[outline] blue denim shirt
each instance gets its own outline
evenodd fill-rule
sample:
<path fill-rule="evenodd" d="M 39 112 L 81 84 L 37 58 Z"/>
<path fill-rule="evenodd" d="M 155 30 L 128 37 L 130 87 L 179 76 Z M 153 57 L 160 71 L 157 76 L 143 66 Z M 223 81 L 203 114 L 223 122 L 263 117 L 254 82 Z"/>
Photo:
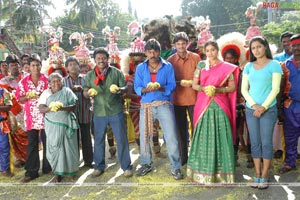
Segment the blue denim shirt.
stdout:
<path fill-rule="evenodd" d="M 160 91 L 155 91 L 146 93 L 142 93 L 142 89 L 146 87 L 149 82 L 151 82 L 150 73 L 148 66 L 148 60 L 147 60 L 140 64 L 138 66 L 135 73 L 134 84 L 134 89 L 137 95 L 141 96 L 141 103 L 150 103 L 154 101 L 170 101 L 171 99 L 171 95 L 174 90 L 176 86 L 174 71 L 172 64 L 165 60 L 164 59 L 160 58 L 162 65 L 159 69 L 157 73 L 156 82 L 160 83 L 161 87 L 162 87 L 166 88 L 164 92 Z"/>

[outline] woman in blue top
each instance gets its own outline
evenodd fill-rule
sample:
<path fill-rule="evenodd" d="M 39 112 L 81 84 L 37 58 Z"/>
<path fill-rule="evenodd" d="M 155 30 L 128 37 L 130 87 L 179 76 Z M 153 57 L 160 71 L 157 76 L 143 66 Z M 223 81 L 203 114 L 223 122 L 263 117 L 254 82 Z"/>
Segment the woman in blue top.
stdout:
<path fill-rule="evenodd" d="M 260 36 L 258 36 L 251 39 L 250 44 L 250 61 L 244 68 L 242 82 L 242 93 L 247 102 L 246 105 L 246 119 L 250 135 L 252 156 L 254 161 L 256 176 L 254 177 L 252 187 L 263 189 L 268 187 L 267 179 L 269 167 L 270 167 L 273 154 L 273 145 L 272 143 L 274 126 L 277 118 L 276 96 L 280 89 L 280 83 L 282 72 L 280 64 L 276 61 L 272 60 L 271 52 L 267 40 Z M 261 158 L 263 158 L 263 166 L 261 170 Z"/>

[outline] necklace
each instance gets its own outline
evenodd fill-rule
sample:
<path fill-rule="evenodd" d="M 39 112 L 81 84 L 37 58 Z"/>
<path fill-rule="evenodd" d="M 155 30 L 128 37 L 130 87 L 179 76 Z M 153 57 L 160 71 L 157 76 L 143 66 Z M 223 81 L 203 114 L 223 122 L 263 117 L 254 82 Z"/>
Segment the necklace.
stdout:
<path fill-rule="evenodd" d="M 208 65 L 211 67 L 215 67 L 216 65 L 220 63 L 218 59 L 217 61 L 212 63 L 212 62 Z"/>
<path fill-rule="evenodd" d="M 150 68 L 151 68 L 154 73 L 157 72 L 157 69 L 160 64 L 160 62 L 159 62 L 154 66 L 149 63 Z"/>

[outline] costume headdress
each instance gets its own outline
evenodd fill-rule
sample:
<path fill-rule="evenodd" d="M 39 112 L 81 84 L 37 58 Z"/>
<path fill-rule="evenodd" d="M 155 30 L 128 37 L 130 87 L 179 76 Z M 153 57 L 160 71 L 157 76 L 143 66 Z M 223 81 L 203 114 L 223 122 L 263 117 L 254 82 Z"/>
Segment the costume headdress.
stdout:
<path fill-rule="evenodd" d="M 76 40 L 78 41 L 78 45 L 74 47 L 73 48 L 76 53 L 75 54 L 75 55 L 78 60 L 80 64 L 87 64 L 91 70 L 92 67 L 91 60 L 89 52 L 89 50 L 86 45 L 88 44 L 86 43 L 91 43 L 94 36 L 92 33 L 88 33 L 86 34 L 77 32 L 73 32 L 69 37 L 69 41 L 71 45 L 72 44 L 72 40 Z"/>
<path fill-rule="evenodd" d="M 245 36 L 242 34 L 237 32 L 234 32 L 223 35 L 217 41 L 221 54 L 224 60 L 224 54 L 227 50 L 231 49 L 237 53 L 238 57 L 237 60 L 238 58 L 239 63 L 243 65 L 246 61 L 246 50 L 244 46 L 245 40 Z"/>
<path fill-rule="evenodd" d="M 59 48 L 59 42 L 63 41 L 62 40 L 63 34 L 63 29 L 60 27 L 58 27 L 56 31 L 54 30 L 50 30 L 49 33 L 50 38 L 48 41 L 48 45 L 50 45 L 49 52 L 49 64 L 56 64 L 60 65 L 64 63 L 65 58 L 64 51 L 60 46 Z"/>
<path fill-rule="evenodd" d="M 131 44 L 131 51 L 134 52 L 144 52 L 144 49 L 145 43 L 142 38 L 142 27 L 135 21 L 134 21 L 130 23 L 127 28 L 128 28 L 127 33 L 128 35 L 133 36 L 135 37 L 132 43 Z"/>
<path fill-rule="evenodd" d="M 259 2 L 255 5 L 257 6 L 252 6 L 248 7 L 245 13 L 245 14 L 250 20 L 250 26 L 247 30 L 246 35 L 246 44 L 248 44 L 251 38 L 255 37 L 256 36 L 261 36 L 262 34 L 260 29 L 256 24 L 256 18 L 258 13 L 261 9 L 263 5 L 263 3 L 261 2 Z"/>
<path fill-rule="evenodd" d="M 128 25 L 128 29 L 127 34 L 128 34 L 135 37 L 132 43 L 131 44 L 130 49 L 128 49 L 123 52 L 121 62 L 122 60 L 121 69 L 122 71 L 125 76 L 126 79 L 128 79 L 130 75 L 134 74 L 137 63 L 145 60 L 146 59 L 146 55 L 144 54 L 144 50 L 145 42 L 143 41 L 142 34 L 142 28 L 137 22 L 133 21 Z"/>
<path fill-rule="evenodd" d="M 114 64 L 115 63 L 119 63 L 120 61 L 119 53 L 119 49 L 118 49 L 116 41 L 118 40 L 118 36 L 120 33 L 120 27 L 116 26 L 115 26 L 113 30 L 108 26 L 106 26 L 103 30 L 102 28 L 102 33 L 105 41 L 107 38 L 109 42 L 106 47 L 106 51 L 109 53 L 110 57 L 110 63 Z"/>
<path fill-rule="evenodd" d="M 198 46 L 202 46 L 209 40 L 213 40 L 213 36 L 210 31 L 210 27 L 211 21 L 207 15 L 205 19 L 203 16 L 200 16 L 195 18 L 192 20 L 196 21 L 196 28 L 199 32 L 198 39 Z"/>
<path fill-rule="evenodd" d="M 65 76 L 66 72 L 66 71 L 64 67 L 64 63 L 65 59 L 64 50 L 60 47 L 59 46 L 59 42 L 63 41 L 62 40 L 63 34 L 63 29 L 60 27 L 56 28 L 58 29 L 56 30 L 52 27 L 43 27 L 43 30 L 49 34 L 50 38 L 48 41 L 48 44 L 50 47 L 48 51 L 49 52 L 48 67 L 46 70 L 48 73 L 48 75 L 52 73 L 54 71 L 60 69 Z"/>

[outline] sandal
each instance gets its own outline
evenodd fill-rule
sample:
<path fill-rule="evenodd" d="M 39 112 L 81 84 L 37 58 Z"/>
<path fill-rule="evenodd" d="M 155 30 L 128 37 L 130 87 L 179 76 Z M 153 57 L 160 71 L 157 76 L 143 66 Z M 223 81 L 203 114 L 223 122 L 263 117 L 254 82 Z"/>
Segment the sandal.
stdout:
<path fill-rule="evenodd" d="M 257 188 L 260 182 L 260 180 L 261 178 L 254 177 L 253 179 L 253 183 L 252 183 L 249 185 L 253 188 Z"/>
<path fill-rule="evenodd" d="M 52 180 L 53 183 L 60 183 L 61 182 L 63 177 L 60 175 L 55 175 L 55 176 Z"/>
<path fill-rule="evenodd" d="M 285 166 L 283 167 L 278 169 L 278 173 L 281 174 L 287 173 L 288 172 L 292 170 L 296 170 L 296 167 L 293 167 Z"/>
<path fill-rule="evenodd" d="M 269 187 L 268 183 L 268 179 L 266 178 L 260 178 L 260 181 L 258 185 L 258 189 L 267 189 Z"/>

